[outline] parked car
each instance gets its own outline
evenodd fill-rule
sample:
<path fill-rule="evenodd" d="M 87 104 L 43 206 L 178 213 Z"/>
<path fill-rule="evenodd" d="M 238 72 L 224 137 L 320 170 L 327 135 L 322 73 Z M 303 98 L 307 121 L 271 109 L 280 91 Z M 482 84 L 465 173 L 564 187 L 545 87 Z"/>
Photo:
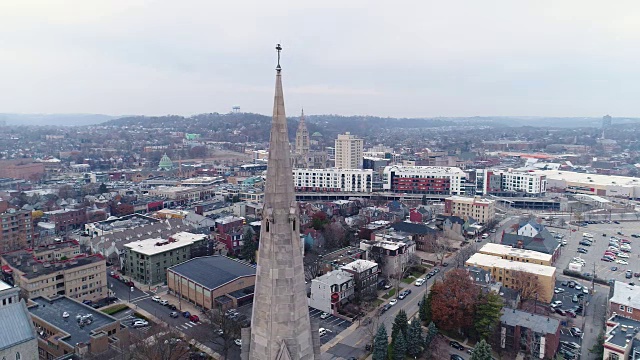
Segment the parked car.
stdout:
<path fill-rule="evenodd" d="M 190 313 L 189 311 L 185 311 L 184 313 L 183 311 L 183 317 L 188 318 L 192 315 Z"/>
<path fill-rule="evenodd" d="M 582 332 L 579 328 L 575 327 L 571 327 L 570 329 L 570 333 L 575 337 L 579 337 L 582 336 Z"/>
<path fill-rule="evenodd" d="M 135 321 L 134 321 L 132 325 L 135 328 L 137 328 L 149 326 L 149 325 L 148 321 L 140 319 L 139 319 Z"/>
<path fill-rule="evenodd" d="M 632 278 L 633 274 L 631 270 L 627 270 L 625 274 L 625 278 L 629 279 Z"/>
<path fill-rule="evenodd" d="M 152 301 L 156 302 L 160 302 L 162 299 L 161 300 L 160 296 L 153 296 L 152 299 Z"/>
<path fill-rule="evenodd" d="M 575 287 L 576 290 L 580 290 L 582 289 L 582 285 L 578 284 L 576 284 Z"/>
<path fill-rule="evenodd" d="M 558 314 L 562 316 L 566 316 L 566 311 L 560 308 L 556 308 L 555 311 Z"/>
<path fill-rule="evenodd" d="M 395 298 L 393 299 L 391 299 L 388 304 L 391 306 L 395 305 L 397 303 L 397 299 Z"/>
<path fill-rule="evenodd" d="M 416 279 L 415 286 L 420 286 L 424 284 L 426 280 L 423 278 L 419 278 L 417 281 Z"/>
<path fill-rule="evenodd" d="M 326 319 L 330 317 L 330 314 L 329 314 L 325 312 L 323 312 L 320 316 L 321 319 Z"/>
<path fill-rule="evenodd" d="M 555 288 L 554 291 L 554 293 L 558 294 L 561 293 L 565 292 L 565 289 L 561 288 Z"/>
<path fill-rule="evenodd" d="M 174 311 L 173 311 L 168 315 L 172 318 L 178 318 L 179 316 L 178 312 Z"/>
<path fill-rule="evenodd" d="M 189 318 L 190 321 L 195 323 L 200 321 L 198 316 L 194 314 L 195 315 L 191 315 Z"/>
<path fill-rule="evenodd" d="M 456 341 L 450 341 L 449 344 L 452 347 L 461 351 L 464 351 L 465 347 L 458 342 Z"/>
<path fill-rule="evenodd" d="M 567 348 L 578 349 L 580 348 L 580 345 L 574 342 L 562 341 L 560 341 L 561 345 L 567 347 Z"/>
<path fill-rule="evenodd" d="M 450 356 L 450 360 L 464 360 L 464 358 L 459 355 L 455 354 L 451 354 Z"/>
<path fill-rule="evenodd" d="M 235 339 L 234 342 L 237 346 L 242 346 L 242 340 L 240 339 Z"/>
<path fill-rule="evenodd" d="M 560 307 L 563 305 L 563 302 L 559 300 L 558 300 L 551 302 L 551 306 L 555 308 Z"/>
<path fill-rule="evenodd" d="M 578 248 L 577 251 L 579 253 L 585 254 L 588 253 L 588 250 L 583 248 Z"/>
<path fill-rule="evenodd" d="M 177 307 L 176 306 L 172 304 L 168 304 L 167 307 L 172 310 L 177 310 Z"/>
<path fill-rule="evenodd" d="M 611 266 L 611 271 L 616 271 L 619 269 L 615 266 L 613 266 L 612 268 Z"/>
<path fill-rule="evenodd" d="M 158 303 L 164 306 L 168 306 L 169 304 L 168 300 L 162 299 L 164 300 L 162 300 Z"/>
<path fill-rule="evenodd" d="M 572 310 L 570 309 L 565 311 L 566 316 L 568 316 L 574 318 L 578 315 Z"/>

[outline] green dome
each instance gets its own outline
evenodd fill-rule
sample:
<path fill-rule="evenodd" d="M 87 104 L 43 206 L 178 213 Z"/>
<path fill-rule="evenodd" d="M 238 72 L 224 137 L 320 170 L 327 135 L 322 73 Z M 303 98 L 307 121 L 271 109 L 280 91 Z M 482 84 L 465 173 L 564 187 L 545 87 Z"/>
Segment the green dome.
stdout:
<path fill-rule="evenodd" d="M 315 132 L 310 136 L 315 137 L 322 137 L 323 135 L 319 132 Z"/>
<path fill-rule="evenodd" d="M 171 170 L 173 166 L 171 159 L 165 153 L 162 157 L 159 163 L 159 166 L 158 166 L 160 170 Z"/>

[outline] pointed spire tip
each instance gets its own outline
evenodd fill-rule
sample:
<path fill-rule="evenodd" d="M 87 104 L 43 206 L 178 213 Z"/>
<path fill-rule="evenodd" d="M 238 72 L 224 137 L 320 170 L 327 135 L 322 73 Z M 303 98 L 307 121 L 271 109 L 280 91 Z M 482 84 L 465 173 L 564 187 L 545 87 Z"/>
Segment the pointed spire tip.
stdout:
<path fill-rule="evenodd" d="M 278 73 L 281 71 L 280 58 L 280 54 L 282 50 L 281 44 L 278 43 L 275 48 L 277 52 L 277 65 L 276 69 Z"/>

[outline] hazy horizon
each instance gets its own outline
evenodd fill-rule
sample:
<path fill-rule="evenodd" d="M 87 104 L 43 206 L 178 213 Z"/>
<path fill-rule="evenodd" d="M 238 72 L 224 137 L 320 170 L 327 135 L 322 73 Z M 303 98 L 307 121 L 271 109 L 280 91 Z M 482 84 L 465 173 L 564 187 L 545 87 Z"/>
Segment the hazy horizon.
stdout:
<path fill-rule="evenodd" d="M 43 114 L 131 114 L 153 116 L 172 114 L 187 116 L 202 113 L 227 113 L 237 104 L 243 111 L 268 115 L 272 108 L 276 43 L 281 43 L 285 103 L 289 116 L 296 116 L 304 106 L 306 113 L 421 118 L 490 116 L 555 117 L 601 117 L 606 114 L 639 117 L 635 103 L 640 75 L 636 62 L 640 51 L 635 45 L 640 37 L 640 24 L 632 14 L 640 12 L 640 3 L 629 1 L 606 3 L 591 1 L 540 1 L 523 4 L 504 0 L 435 2 L 423 1 L 394 7 L 380 1 L 303 3 L 294 1 L 184 2 L 133 0 L 125 2 L 63 1 L 54 3 L 11 0 L 0 6 L 0 28 L 6 36 L 0 49 L 0 72 L 4 85 L 0 90 L 0 113 Z"/>

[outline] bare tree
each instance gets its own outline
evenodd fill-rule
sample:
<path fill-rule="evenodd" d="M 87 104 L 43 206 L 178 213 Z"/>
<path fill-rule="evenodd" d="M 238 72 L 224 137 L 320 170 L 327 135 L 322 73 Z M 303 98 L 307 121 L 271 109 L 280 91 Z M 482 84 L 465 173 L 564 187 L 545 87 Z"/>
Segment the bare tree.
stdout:
<path fill-rule="evenodd" d="M 457 267 L 463 267 L 465 263 L 476 251 L 471 245 L 463 247 L 456 253 L 454 259 Z"/>
<path fill-rule="evenodd" d="M 203 323 L 205 325 L 200 327 L 201 332 L 196 335 L 200 337 L 204 340 L 211 340 L 221 348 L 221 354 L 223 359 L 228 359 L 229 353 L 229 349 L 234 346 L 234 341 L 240 338 L 240 333 L 241 327 L 237 319 L 238 315 L 234 316 L 223 313 L 221 309 L 213 309 L 203 313 L 204 320 Z"/>
<path fill-rule="evenodd" d="M 365 327 L 365 332 L 368 345 L 369 343 L 373 348 L 374 339 L 378 331 L 379 326 L 381 322 L 380 319 L 380 314 L 377 310 L 371 317 L 367 317 L 361 320 Z"/>
<path fill-rule="evenodd" d="M 305 276 L 305 281 L 310 281 L 318 276 L 320 269 L 321 259 L 319 255 L 315 250 L 311 249 L 305 253 L 303 260 L 303 264 Z"/>
<path fill-rule="evenodd" d="M 438 236 L 428 239 L 425 245 L 425 250 L 428 252 L 434 253 L 438 262 L 442 264 L 444 259 L 446 255 L 450 250 L 452 243 L 450 239 L 444 236 Z"/>
<path fill-rule="evenodd" d="M 346 231 L 340 223 L 336 222 L 331 222 L 324 227 L 323 231 L 323 235 L 325 239 L 325 245 L 328 250 L 332 250 L 340 248 L 343 245 L 346 233 Z"/>
<path fill-rule="evenodd" d="M 522 270 L 512 270 L 511 279 L 511 284 L 506 284 L 510 287 L 518 291 L 523 301 L 527 300 L 540 299 L 545 298 L 546 294 L 546 290 L 542 286 L 535 274 L 529 273 Z"/>
<path fill-rule="evenodd" d="M 119 336 L 119 342 L 112 345 L 108 351 L 100 354 L 92 354 L 86 358 L 94 360 L 188 360 L 190 355 L 190 348 L 188 343 L 175 331 L 159 326 L 155 326 L 145 333 L 137 332 L 131 332 L 126 336 Z"/>

